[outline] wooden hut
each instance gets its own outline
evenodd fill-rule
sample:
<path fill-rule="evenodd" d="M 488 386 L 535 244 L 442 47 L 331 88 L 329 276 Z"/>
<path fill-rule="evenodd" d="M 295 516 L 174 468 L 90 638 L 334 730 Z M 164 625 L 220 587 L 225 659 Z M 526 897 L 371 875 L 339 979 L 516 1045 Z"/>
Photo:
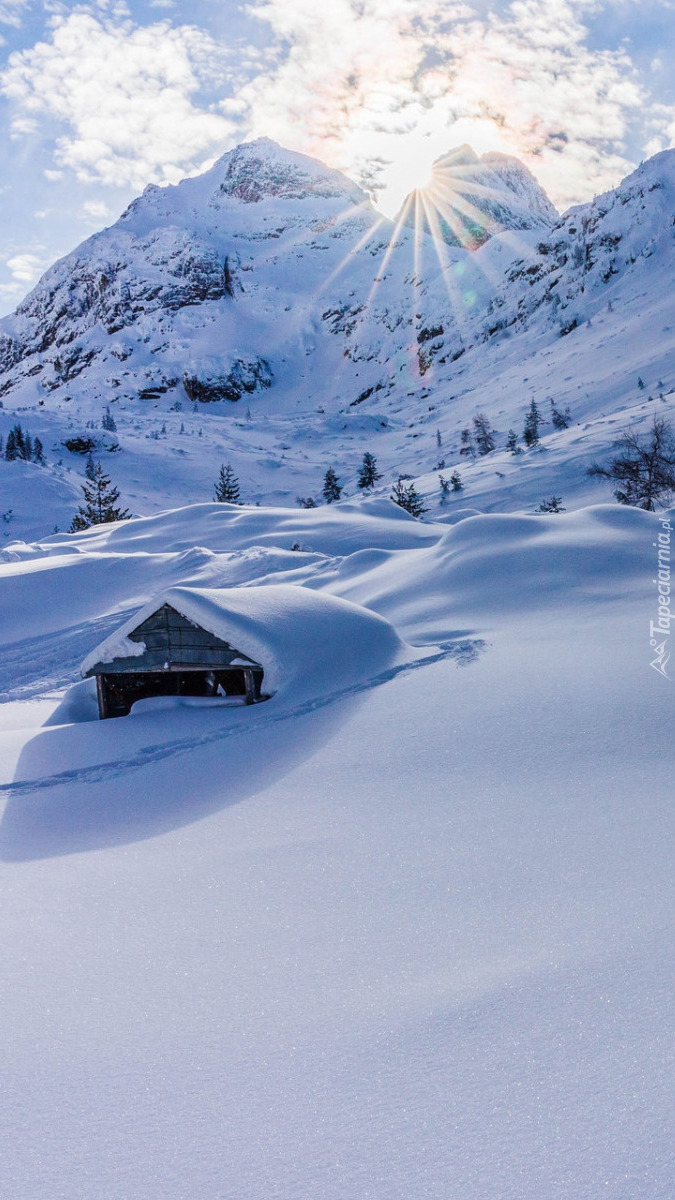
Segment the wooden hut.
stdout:
<path fill-rule="evenodd" d="M 265 698 L 260 691 L 265 670 L 262 665 L 209 629 L 203 627 L 170 603 L 162 602 L 153 611 L 143 610 L 137 624 L 129 623 L 99 647 L 83 664 L 83 676 L 96 678 L 100 719 L 127 715 L 136 701 L 155 696 L 239 697 L 242 703 L 251 704 Z"/>

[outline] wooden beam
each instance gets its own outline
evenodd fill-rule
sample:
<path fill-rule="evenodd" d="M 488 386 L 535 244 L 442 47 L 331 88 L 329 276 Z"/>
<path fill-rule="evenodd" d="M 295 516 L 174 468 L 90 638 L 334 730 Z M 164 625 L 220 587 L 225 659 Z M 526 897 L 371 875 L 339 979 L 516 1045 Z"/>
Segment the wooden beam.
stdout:
<path fill-rule="evenodd" d="M 107 698 L 105 686 L 101 675 L 97 675 L 96 678 L 97 694 L 99 713 L 99 719 L 105 719 L 108 717 L 108 711 Z"/>

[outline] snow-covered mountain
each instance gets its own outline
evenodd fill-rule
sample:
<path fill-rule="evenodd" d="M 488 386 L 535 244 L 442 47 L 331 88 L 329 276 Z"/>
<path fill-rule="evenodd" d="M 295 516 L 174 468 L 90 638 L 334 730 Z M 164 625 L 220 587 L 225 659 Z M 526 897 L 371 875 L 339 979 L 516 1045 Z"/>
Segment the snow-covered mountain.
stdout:
<path fill-rule="evenodd" d="M 288 505 L 300 495 L 318 497 L 325 468 L 334 464 L 349 493 L 364 449 L 377 454 L 385 495 L 399 473 L 415 476 L 428 498 L 437 504 L 438 469 L 462 468 L 463 503 L 482 508 L 523 508 L 555 490 L 571 505 L 612 497 L 606 486 L 586 479 L 585 466 L 612 443 L 615 422 L 648 418 L 652 401 L 671 407 L 675 345 L 671 283 L 674 263 L 675 151 L 666 151 L 643 165 L 614 191 L 557 219 L 529 173 L 509 159 L 459 153 L 459 172 L 489 171 L 533 226 L 495 234 L 474 252 L 382 217 L 355 183 L 317 162 L 262 139 L 230 151 L 205 174 L 172 187 L 147 189 L 110 229 L 101 231 L 48 271 L 14 314 L 0 322 L 0 436 L 18 420 L 46 446 L 46 466 L 0 460 L 4 541 L 69 523 L 80 494 L 84 445 L 115 452 L 109 468 L 131 511 L 146 513 L 181 502 L 209 499 L 220 462 L 232 461 L 246 501 Z M 514 457 L 504 451 L 508 428 L 521 429 L 526 406 L 534 396 L 547 419 L 551 400 L 572 413 L 570 430 L 543 429 L 549 454 Z M 486 413 L 495 428 L 496 451 L 475 463 L 459 456 L 461 431 L 478 411 Z M 106 408 L 117 426 L 113 438 L 100 429 Z M 38 516 L 32 498 L 39 495 L 52 525 Z"/>
<path fill-rule="evenodd" d="M 529 170 L 515 158 L 497 153 L 488 153 L 479 157 L 469 146 L 465 145 L 439 158 L 433 165 L 431 179 L 423 192 L 413 192 L 405 200 L 398 218 L 403 224 L 414 227 L 421 226 L 425 233 L 442 238 L 448 245 L 474 250 L 496 234 L 511 230 L 548 230 L 557 222 L 559 215 L 542 188 Z"/>

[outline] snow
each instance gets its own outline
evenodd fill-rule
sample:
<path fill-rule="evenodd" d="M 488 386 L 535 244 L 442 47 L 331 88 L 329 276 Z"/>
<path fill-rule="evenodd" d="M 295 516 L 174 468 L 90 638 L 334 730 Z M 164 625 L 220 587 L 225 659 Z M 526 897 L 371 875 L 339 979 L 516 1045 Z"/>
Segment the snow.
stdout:
<path fill-rule="evenodd" d="M 3 1183 L 16 1200 L 200 1197 L 452 1198 L 669 1200 L 672 1192 L 672 764 L 672 683 L 648 668 L 657 516 L 609 505 L 556 515 L 471 515 L 453 525 L 398 519 L 381 500 L 294 513 L 203 505 L 70 537 L 59 535 L 0 565 L 2 606 L 23 605 L 23 628 L 3 625 L 0 772 L 6 802 L 0 830 L 3 1015 Z M 81 657 L 144 602 L 172 594 L 204 621 L 217 617 L 255 630 L 289 671 L 272 702 L 251 708 L 152 702 L 115 721 L 92 720 L 93 681 L 72 684 Z M 328 658 L 316 657 L 327 626 L 335 631 Z M 320 549 L 290 552 L 290 538 L 305 538 Z M 185 548 L 191 527 L 199 554 Z M 301 691 L 312 662 L 317 678 Z"/>
<path fill-rule="evenodd" d="M 143 654 L 146 647 L 130 641 L 128 635 L 165 604 L 264 667 L 264 692 L 274 694 L 280 691 L 295 698 L 321 694 L 374 675 L 385 668 L 405 649 L 393 629 L 385 619 L 348 601 L 288 585 L 269 585 L 256 588 L 172 588 L 157 596 L 85 658 L 80 669 L 83 676 L 100 662 L 110 662 L 127 654 L 127 646 L 135 646 L 134 654 Z"/>
<path fill-rule="evenodd" d="M 45 445 L 47 465 L 0 460 L 0 935 L 3 1191 L 14 1200 L 345 1200 L 673 1200 L 672 679 L 654 669 L 656 544 L 666 516 L 621 507 L 587 467 L 606 458 L 623 427 L 645 429 L 655 415 L 674 418 L 672 290 L 675 151 L 655 156 L 612 192 L 563 216 L 552 229 L 509 230 L 470 255 L 381 220 L 351 180 L 263 139 L 230 152 L 202 177 L 144 193 L 119 221 L 52 268 L 0 332 L 1 436 L 16 422 Z M 139 702 L 129 717 L 99 722 L 94 681 L 78 679 L 81 661 L 130 647 L 123 639 L 163 598 L 264 665 L 268 703 L 250 706 L 159 697 Z M 97 436 L 108 404 L 120 446 L 103 463 L 136 518 L 68 535 L 86 461 L 62 445 L 74 435 Z M 509 426 L 519 431 L 532 396 L 544 413 L 571 406 L 570 428 L 543 427 L 542 445 L 514 457 L 504 447 Z M 548 225 L 545 201 L 513 161 L 485 156 L 517 203 Z M 497 449 L 472 463 L 459 454 L 461 431 L 479 411 L 496 427 Z M 227 364 L 226 386 L 256 385 L 239 400 L 191 404 L 185 391 L 188 368 L 216 387 Z M 429 510 L 418 522 L 388 499 L 399 472 L 413 479 Z M 222 462 L 240 476 L 243 506 L 209 503 Z M 304 510 L 296 497 L 318 496 L 328 465 L 346 486 L 341 502 Z M 383 479 L 364 497 L 355 479 L 365 449 L 375 454 Z M 457 470 L 464 488 L 443 500 L 438 477 Z M 537 504 L 555 493 L 568 512 L 535 516 Z"/>

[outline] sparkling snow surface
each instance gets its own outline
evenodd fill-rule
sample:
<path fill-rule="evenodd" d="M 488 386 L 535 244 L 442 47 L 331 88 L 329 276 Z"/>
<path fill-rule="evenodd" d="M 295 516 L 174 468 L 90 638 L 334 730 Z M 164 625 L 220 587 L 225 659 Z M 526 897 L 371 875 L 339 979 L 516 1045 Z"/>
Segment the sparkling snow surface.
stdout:
<path fill-rule="evenodd" d="M 201 505 L 85 533 L 10 547 L 0 568 L 0 779 L 6 802 L 0 829 L 3 1191 L 17 1200 L 673 1200 L 673 683 L 649 668 L 658 517 L 611 504 L 553 516 L 471 516 L 452 525 L 416 522 L 385 500 L 305 511 Z M 281 585 L 309 589 L 300 635 L 316 637 L 313 612 L 335 611 L 335 642 L 317 657 L 309 691 L 290 677 L 269 702 L 249 709 L 152 704 L 129 717 L 98 723 L 88 683 L 75 683 L 80 660 L 151 598 L 169 587 L 243 587 L 261 598 Z"/>

